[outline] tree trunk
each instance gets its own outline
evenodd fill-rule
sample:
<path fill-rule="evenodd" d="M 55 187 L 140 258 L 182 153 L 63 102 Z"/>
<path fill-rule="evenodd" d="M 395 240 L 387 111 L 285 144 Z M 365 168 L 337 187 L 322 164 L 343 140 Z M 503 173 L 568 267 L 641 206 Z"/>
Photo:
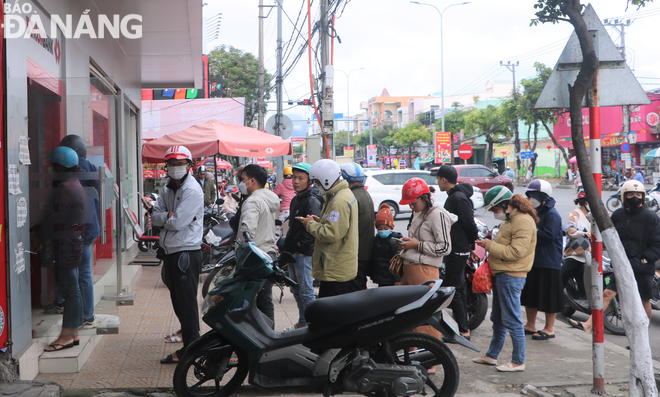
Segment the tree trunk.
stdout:
<path fill-rule="evenodd" d="M 534 139 L 531 151 L 535 151 L 537 146 L 538 126 L 537 124 L 536 124 L 534 124 Z"/>
<path fill-rule="evenodd" d="M 582 112 L 582 101 L 598 68 L 598 60 L 589 30 L 581 14 L 581 6 L 579 0 L 563 1 L 560 8 L 569 17 L 580 43 L 583 59 L 580 71 L 573 86 L 569 86 L 571 127 L 572 138 L 583 185 L 592 213 L 611 258 L 621 302 L 623 324 L 630 342 L 630 367 L 629 396 L 657 396 L 657 390 L 653 372 L 653 365 L 648 333 L 649 320 L 643 308 L 632 269 L 622 244 L 600 196 L 592 171 L 583 137 Z"/>
<path fill-rule="evenodd" d="M 559 149 L 565 161 L 567 169 L 568 171 L 569 163 L 569 159 L 565 149 L 556 139 L 545 122 L 542 123 L 542 124 L 548 133 L 555 146 Z"/>
<path fill-rule="evenodd" d="M 520 157 L 520 153 L 519 124 L 517 118 L 514 123 L 514 162 L 515 176 L 514 181 L 520 181 L 520 168 L 521 164 Z"/>
<path fill-rule="evenodd" d="M 486 140 L 488 145 L 485 157 L 485 166 L 489 168 L 490 170 L 492 167 L 492 160 L 493 146 L 494 142 L 492 137 L 490 134 L 486 134 Z"/>

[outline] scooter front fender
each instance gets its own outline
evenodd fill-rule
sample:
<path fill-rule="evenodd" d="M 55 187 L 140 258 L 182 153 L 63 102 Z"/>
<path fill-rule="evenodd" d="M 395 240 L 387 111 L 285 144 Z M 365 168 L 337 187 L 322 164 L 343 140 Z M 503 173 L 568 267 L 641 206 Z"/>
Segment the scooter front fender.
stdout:
<path fill-rule="evenodd" d="M 439 311 L 427 319 L 427 323 L 442 333 L 443 336 L 456 343 L 473 350 L 479 353 L 481 350 L 461 335 L 456 333 L 443 319 L 443 312 Z"/>

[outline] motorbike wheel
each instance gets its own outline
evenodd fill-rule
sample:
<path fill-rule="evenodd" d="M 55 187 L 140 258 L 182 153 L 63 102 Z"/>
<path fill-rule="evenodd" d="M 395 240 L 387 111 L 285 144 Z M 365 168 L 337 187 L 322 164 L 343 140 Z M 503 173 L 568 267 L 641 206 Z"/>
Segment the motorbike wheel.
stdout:
<path fill-rule="evenodd" d="M 428 370 L 435 365 L 436 374 L 430 374 L 426 382 L 426 386 L 431 389 L 434 397 L 451 397 L 456 393 L 459 383 L 459 371 L 458 364 L 452 352 L 445 344 L 434 338 L 425 334 L 417 333 L 407 333 L 396 337 L 384 343 L 376 356 L 375 361 L 379 363 L 405 365 L 420 365 Z M 389 392 L 388 395 L 395 396 Z"/>
<path fill-rule="evenodd" d="M 231 261 L 221 266 L 215 268 L 209 273 L 204 282 L 202 289 L 202 297 L 205 298 L 209 291 L 218 283 L 226 278 L 235 271 L 235 262 Z"/>
<path fill-rule="evenodd" d="M 658 203 L 655 198 L 650 198 L 647 202 L 647 208 L 652 211 L 656 213 L 659 209 L 660 211 L 660 207 Z"/>
<path fill-rule="evenodd" d="M 606 203 L 607 209 L 611 212 L 613 212 L 620 208 L 622 204 L 621 200 L 617 197 L 610 197 Z"/>
<path fill-rule="evenodd" d="M 653 310 L 660 310 L 660 278 L 656 275 L 654 275 L 653 282 L 653 296 L 655 299 L 651 298 L 650 302 L 652 306 Z"/>
<path fill-rule="evenodd" d="M 479 327 L 485 318 L 488 310 L 488 296 L 484 293 L 475 293 L 471 291 L 471 285 L 468 285 L 469 289 L 466 296 L 467 308 L 468 326 L 469 330 L 473 330 Z"/>
<path fill-rule="evenodd" d="M 577 311 L 567 304 L 565 304 L 563 309 L 561 313 L 566 317 L 570 317 Z M 566 299 L 565 297 L 564 299 Z"/>
<path fill-rule="evenodd" d="M 193 351 L 187 351 L 176 367 L 173 377 L 173 387 L 177 397 L 227 397 L 234 393 L 241 385 L 248 374 L 249 366 L 247 354 L 242 350 L 234 346 L 221 353 L 217 350 L 228 346 L 221 341 L 217 339 L 217 335 L 213 333 L 202 337 L 210 339 L 208 343 L 203 344 L 203 348 Z"/>
<path fill-rule="evenodd" d="M 610 333 L 616 335 L 625 335 L 625 330 L 623 326 L 623 322 L 621 317 L 620 308 L 617 297 L 613 298 L 608 307 L 604 313 L 604 328 Z"/>

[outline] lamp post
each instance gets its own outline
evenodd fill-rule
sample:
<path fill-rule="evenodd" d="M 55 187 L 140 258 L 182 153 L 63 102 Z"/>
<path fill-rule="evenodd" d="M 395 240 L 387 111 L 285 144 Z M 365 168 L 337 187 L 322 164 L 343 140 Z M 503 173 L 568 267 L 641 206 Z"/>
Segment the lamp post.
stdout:
<path fill-rule="evenodd" d="M 352 72 L 365 69 L 363 66 L 362 68 L 360 68 L 354 69 L 347 73 L 343 71 L 338 69 L 333 70 L 338 71 L 344 73 L 347 77 L 347 113 L 346 117 L 347 121 L 347 146 L 350 147 L 350 116 L 349 95 L 349 79 L 350 75 Z"/>
<path fill-rule="evenodd" d="M 436 9 L 440 16 L 440 29 L 441 47 L 441 89 L 442 101 L 441 105 L 442 117 L 442 131 L 445 132 L 445 116 L 444 93 L 445 95 L 444 86 L 444 71 L 443 66 L 444 61 L 443 52 L 443 16 L 445 11 L 449 8 L 453 6 L 458 6 L 472 3 L 468 1 L 469 2 L 458 3 L 452 4 L 444 8 L 441 12 L 435 5 L 427 3 L 423 3 L 416 1 L 410 1 L 411 3 L 421 5 L 425 5 L 430 6 Z"/>

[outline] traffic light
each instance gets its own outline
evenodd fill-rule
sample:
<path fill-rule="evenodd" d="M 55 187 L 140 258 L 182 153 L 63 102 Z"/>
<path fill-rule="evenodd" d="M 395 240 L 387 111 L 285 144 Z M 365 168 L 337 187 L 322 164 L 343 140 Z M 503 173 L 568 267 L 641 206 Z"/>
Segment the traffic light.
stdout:
<path fill-rule="evenodd" d="M 299 105 L 310 106 L 312 105 L 312 101 L 309 99 L 305 99 L 301 101 L 298 101 L 297 104 Z"/>

